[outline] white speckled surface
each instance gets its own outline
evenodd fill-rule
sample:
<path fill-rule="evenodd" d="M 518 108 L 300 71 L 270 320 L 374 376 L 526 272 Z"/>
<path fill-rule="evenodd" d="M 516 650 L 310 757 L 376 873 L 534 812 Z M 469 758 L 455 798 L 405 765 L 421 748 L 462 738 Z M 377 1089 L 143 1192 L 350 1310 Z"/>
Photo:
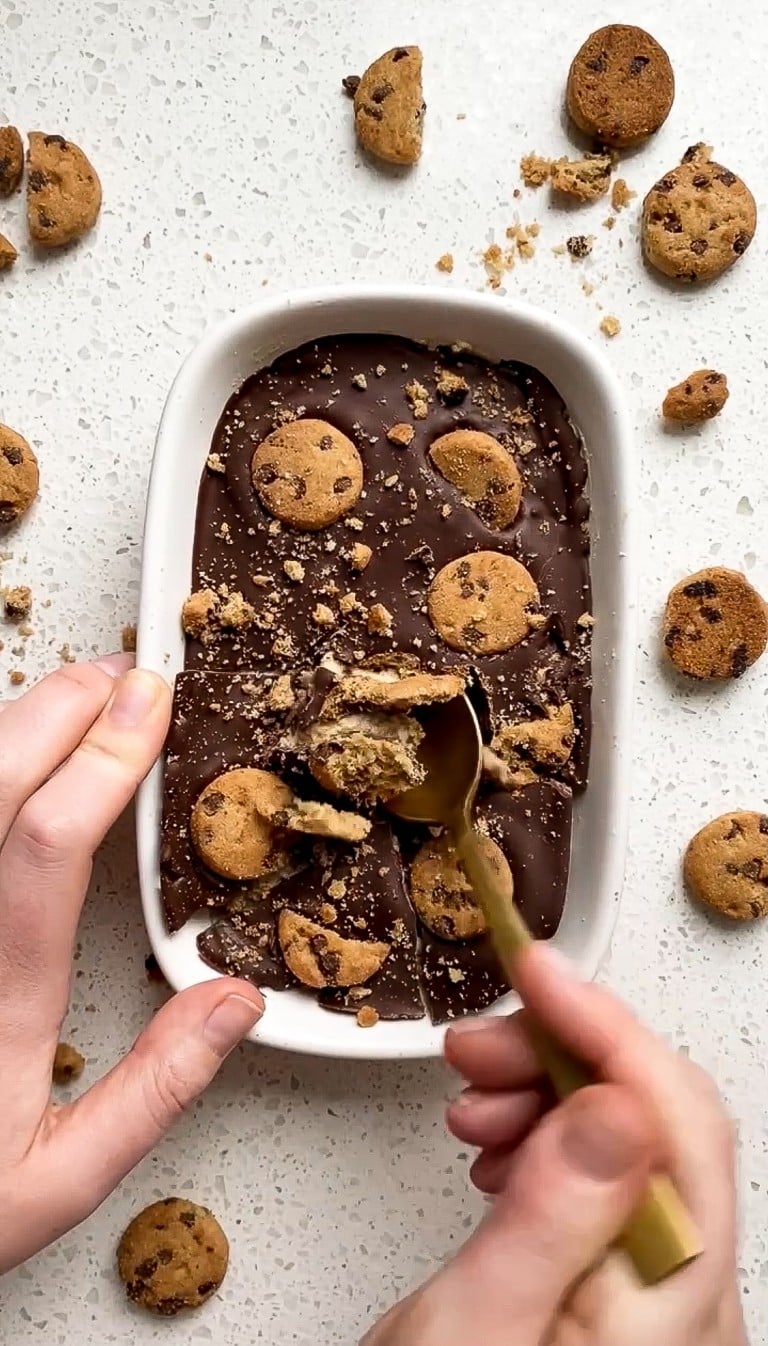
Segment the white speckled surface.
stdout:
<path fill-rule="evenodd" d="M 0 286 L 3 321 L 0 417 L 26 433 L 39 451 L 44 485 L 39 506 L 10 541 L 3 583 L 30 582 L 36 593 L 35 630 L 22 660 L 7 639 L 0 670 L 23 667 L 30 677 L 53 664 L 64 641 L 77 653 L 109 650 L 135 612 L 144 488 L 159 411 L 180 358 L 212 320 L 262 291 L 326 280 L 434 280 L 437 256 L 453 250 L 457 268 L 445 286 L 484 284 L 478 253 L 517 218 L 542 222 L 537 255 L 507 277 L 509 290 L 568 315 L 597 338 L 600 316 L 615 313 L 624 329 L 609 349 L 631 398 L 642 470 L 640 509 L 645 532 L 632 845 L 625 901 L 609 968 L 611 980 L 680 1045 L 715 1071 L 739 1122 L 746 1237 L 740 1265 L 755 1344 L 768 1317 L 768 1180 L 765 1041 L 767 927 L 724 931 L 691 910 L 679 888 L 680 847 L 698 824 L 729 806 L 766 807 L 766 662 L 735 687 L 699 692 L 677 687 L 659 670 L 656 631 L 659 609 L 671 580 L 712 560 L 743 568 L 768 591 L 768 567 L 759 546 L 760 506 L 768 497 L 764 415 L 768 294 L 764 224 L 744 261 L 709 291 L 675 291 L 646 274 L 637 254 L 635 210 L 623 214 L 612 234 L 600 227 L 607 208 L 552 211 L 542 193 L 511 200 L 522 152 L 567 152 L 559 101 L 568 60 L 589 29 L 615 18 L 644 24 L 669 48 L 678 78 L 678 101 L 663 132 L 624 164 L 629 184 L 641 193 L 695 140 L 705 137 L 767 205 L 764 94 L 768 26 L 745 0 L 731 0 L 728 22 L 714 0 L 578 5 L 571 20 L 556 0 L 421 2 L 386 0 L 354 7 L 343 0 L 160 0 L 122 5 L 113 0 L 0 0 L 3 120 L 68 135 L 90 152 L 103 178 L 105 205 L 98 232 L 70 255 L 37 260 L 27 251 Z M 451 1084 L 441 1067 L 344 1067 L 247 1051 L 236 1056 L 195 1112 L 90 1222 L 0 1284 L 0 1337 L 14 1346 L 170 1342 L 353 1342 L 368 1319 L 460 1240 L 480 1208 L 466 1188 L 466 1159 L 443 1134 L 440 1110 Z M 67 1034 L 86 1052 L 91 1080 L 126 1048 L 162 993 L 146 984 L 130 822 L 123 822 L 104 849 L 86 913 Z M 232 1240 L 232 1267 L 220 1297 L 193 1319 L 158 1323 L 125 1306 L 113 1273 L 114 1242 L 130 1215 L 152 1198 L 187 1192 L 214 1206 Z M 425 47 L 428 118 L 424 162 L 412 175 L 379 174 L 357 158 L 340 78 L 402 40 Z M 733 394 L 722 419 L 698 432 L 666 434 L 656 412 L 667 385 L 704 363 L 726 370 Z M 594 257 L 578 267 L 550 250 L 572 232 L 595 232 Z M 0 205 L 0 229 L 23 244 L 22 199 Z M 598 286 L 590 298 L 581 289 L 583 275 Z"/>

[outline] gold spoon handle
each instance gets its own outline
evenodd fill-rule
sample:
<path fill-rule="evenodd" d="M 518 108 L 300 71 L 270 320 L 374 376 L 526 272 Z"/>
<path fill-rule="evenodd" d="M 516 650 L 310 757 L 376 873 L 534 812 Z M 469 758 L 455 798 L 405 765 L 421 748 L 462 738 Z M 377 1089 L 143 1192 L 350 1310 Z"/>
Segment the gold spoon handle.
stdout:
<path fill-rule="evenodd" d="M 655 1174 L 651 1179 L 645 1196 L 617 1242 L 630 1258 L 639 1277 L 646 1286 L 654 1285 L 694 1260 L 703 1250 L 699 1233 L 669 1177 Z M 450 826 L 456 851 L 486 918 L 502 965 L 509 975 L 519 954 L 534 940 L 514 902 L 510 902 L 469 821 L 463 814 L 453 819 Z M 536 1052 L 559 1098 L 564 1098 L 576 1090 L 593 1082 L 587 1070 L 544 1030 L 534 1027 L 532 1037 Z"/>

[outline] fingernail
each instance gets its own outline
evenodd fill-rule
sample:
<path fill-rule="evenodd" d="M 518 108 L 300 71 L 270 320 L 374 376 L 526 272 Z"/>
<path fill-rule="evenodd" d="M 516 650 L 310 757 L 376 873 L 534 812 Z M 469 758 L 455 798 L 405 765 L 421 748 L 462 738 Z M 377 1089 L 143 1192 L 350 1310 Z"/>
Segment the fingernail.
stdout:
<path fill-rule="evenodd" d="M 94 665 L 100 668 L 112 678 L 116 678 L 128 671 L 134 666 L 135 661 L 133 655 L 121 653 L 114 653 L 93 661 Z"/>
<path fill-rule="evenodd" d="M 637 1137 L 627 1133 L 593 1111 L 582 1110 L 568 1121 L 563 1132 L 561 1146 L 563 1155 L 570 1167 L 599 1182 L 613 1182 L 627 1173 L 639 1162 L 641 1152 Z"/>
<path fill-rule="evenodd" d="M 462 1035 L 486 1029 L 495 1021 L 491 1018 L 479 1018 L 475 1017 L 458 1020 L 451 1024 L 449 1031 L 452 1035 Z"/>
<path fill-rule="evenodd" d="M 224 1057 L 234 1048 L 262 1016 L 264 1006 L 263 1001 L 259 1003 L 238 995 L 230 995 L 212 1011 L 204 1027 L 204 1037 L 210 1047 L 219 1055 Z"/>
<path fill-rule="evenodd" d="M 154 675 L 142 670 L 133 669 L 122 675 L 117 682 L 111 700 L 108 711 L 108 719 L 115 727 L 126 729 L 138 727 L 152 711 L 157 701 L 159 690 L 159 683 Z"/>

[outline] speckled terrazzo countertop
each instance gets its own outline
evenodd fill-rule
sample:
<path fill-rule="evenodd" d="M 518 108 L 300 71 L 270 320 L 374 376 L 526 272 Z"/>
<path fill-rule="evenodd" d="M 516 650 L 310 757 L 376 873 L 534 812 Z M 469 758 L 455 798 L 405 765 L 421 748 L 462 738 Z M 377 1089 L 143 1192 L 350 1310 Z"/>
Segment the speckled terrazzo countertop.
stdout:
<path fill-rule="evenodd" d="M 6 641 L 0 676 L 22 667 L 30 678 L 54 664 L 62 644 L 83 655 L 118 646 L 122 626 L 135 618 L 144 491 L 159 413 L 179 361 L 208 325 L 239 304 L 291 286 L 330 280 L 435 281 L 437 257 L 453 251 L 457 264 L 445 287 L 485 284 L 479 254 L 517 219 L 543 223 L 535 257 L 506 276 L 505 290 L 565 314 L 598 341 L 601 316 L 618 315 L 623 331 L 608 348 L 630 399 L 641 469 L 642 588 L 631 850 L 625 899 L 607 976 L 677 1043 L 716 1073 L 739 1123 L 746 1239 L 741 1259 L 747 1310 L 757 1344 L 768 1316 L 768 1080 L 765 1045 L 768 927 L 723 931 L 689 908 L 677 881 L 680 846 L 701 822 L 730 806 L 766 807 L 766 664 L 731 689 L 680 691 L 659 669 L 655 632 L 666 589 L 686 570 L 715 562 L 742 568 L 768 592 L 768 562 L 759 541 L 768 477 L 764 417 L 768 307 L 765 216 L 745 261 L 708 292 L 672 291 L 647 275 L 638 257 L 635 209 L 605 231 L 606 206 L 556 213 L 534 192 L 512 199 L 522 152 L 568 152 L 558 101 L 568 62 L 582 37 L 602 22 L 630 19 L 649 28 L 670 51 L 678 79 L 677 105 L 659 137 L 623 165 L 630 186 L 641 192 L 701 137 L 751 185 L 763 212 L 768 204 L 763 90 L 768 21 L 745 0 L 732 0 L 727 13 L 710 1 L 581 4 L 571 24 L 556 0 L 420 2 L 349 6 L 345 0 L 162 0 L 122 5 L 113 0 L 0 0 L 1 120 L 69 135 L 84 146 L 103 177 L 105 204 L 98 232 L 68 256 L 34 260 L 27 250 L 2 285 L 0 417 L 32 439 L 41 460 L 40 504 L 11 540 L 2 582 L 33 584 L 36 628 L 21 662 Z M 341 1066 L 247 1050 L 235 1055 L 204 1101 L 92 1220 L 0 1284 L 0 1339 L 14 1346 L 142 1346 L 151 1342 L 353 1343 L 367 1320 L 460 1241 L 481 1207 L 467 1189 L 466 1159 L 444 1135 L 440 1111 L 452 1084 L 441 1066 Z M 67 1034 L 86 1053 L 92 1080 L 126 1048 L 163 992 L 147 984 L 130 820 L 123 820 L 98 861 L 83 927 Z M 115 1238 L 142 1204 L 170 1192 L 193 1195 L 215 1208 L 232 1240 L 232 1267 L 220 1296 L 194 1318 L 158 1323 L 125 1306 L 112 1270 Z M 402 41 L 421 43 L 426 55 L 427 132 L 423 164 L 409 177 L 378 174 L 357 158 L 340 78 Z M 705 363 L 726 371 L 733 395 L 721 420 L 684 436 L 661 431 L 656 412 L 668 384 Z M 578 265 L 551 251 L 574 231 L 597 235 L 592 258 Z M 0 207 L 0 229 L 21 240 L 21 200 Z"/>

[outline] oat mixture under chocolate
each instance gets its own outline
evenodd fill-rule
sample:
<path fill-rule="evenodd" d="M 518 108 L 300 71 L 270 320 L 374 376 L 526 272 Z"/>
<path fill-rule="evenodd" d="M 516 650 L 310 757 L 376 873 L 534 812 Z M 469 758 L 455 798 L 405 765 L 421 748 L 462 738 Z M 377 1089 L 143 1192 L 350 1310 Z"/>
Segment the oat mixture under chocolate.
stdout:
<path fill-rule="evenodd" d="M 164 909 L 172 931 L 203 907 L 215 909 L 214 923 L 197 937 L 201 956 L 213 967 L 273 989 L 311 987 L 324 1007 L 355 1013 L 361 1025 L 428 1014 L 437 1022 L 485 1007 L 508 989 L 481 922 L 449 920 L 451 905 L 465 900 L 450 863 L 442 887 L 437 873 L 434 909 L 449 916 L 427 929 L 410 901 L 410 868 L 431 833 L 388 817 L 385 798 L 419 779 L 419 707 L 466 689 L 477 707 L 489 751 L 477 809 L 478 826 L 500 847 L 511 872 L 516 899 L 537 936 L 552 936 L 561 918 L 568 876 L 572 793 L 586 787 L 589 757 L 591 608 L 586 460 L 561 398 L 543 376 L 523 364 L 489 364 L 461 346 L 435 351 L 395 337 L 345 336 L 303 346 L 248 380 L 225 407 L 200 485 L 190 600 L 185 604 L 186 670 L 177 680 L 167 757 L 161 869 Z"/>

